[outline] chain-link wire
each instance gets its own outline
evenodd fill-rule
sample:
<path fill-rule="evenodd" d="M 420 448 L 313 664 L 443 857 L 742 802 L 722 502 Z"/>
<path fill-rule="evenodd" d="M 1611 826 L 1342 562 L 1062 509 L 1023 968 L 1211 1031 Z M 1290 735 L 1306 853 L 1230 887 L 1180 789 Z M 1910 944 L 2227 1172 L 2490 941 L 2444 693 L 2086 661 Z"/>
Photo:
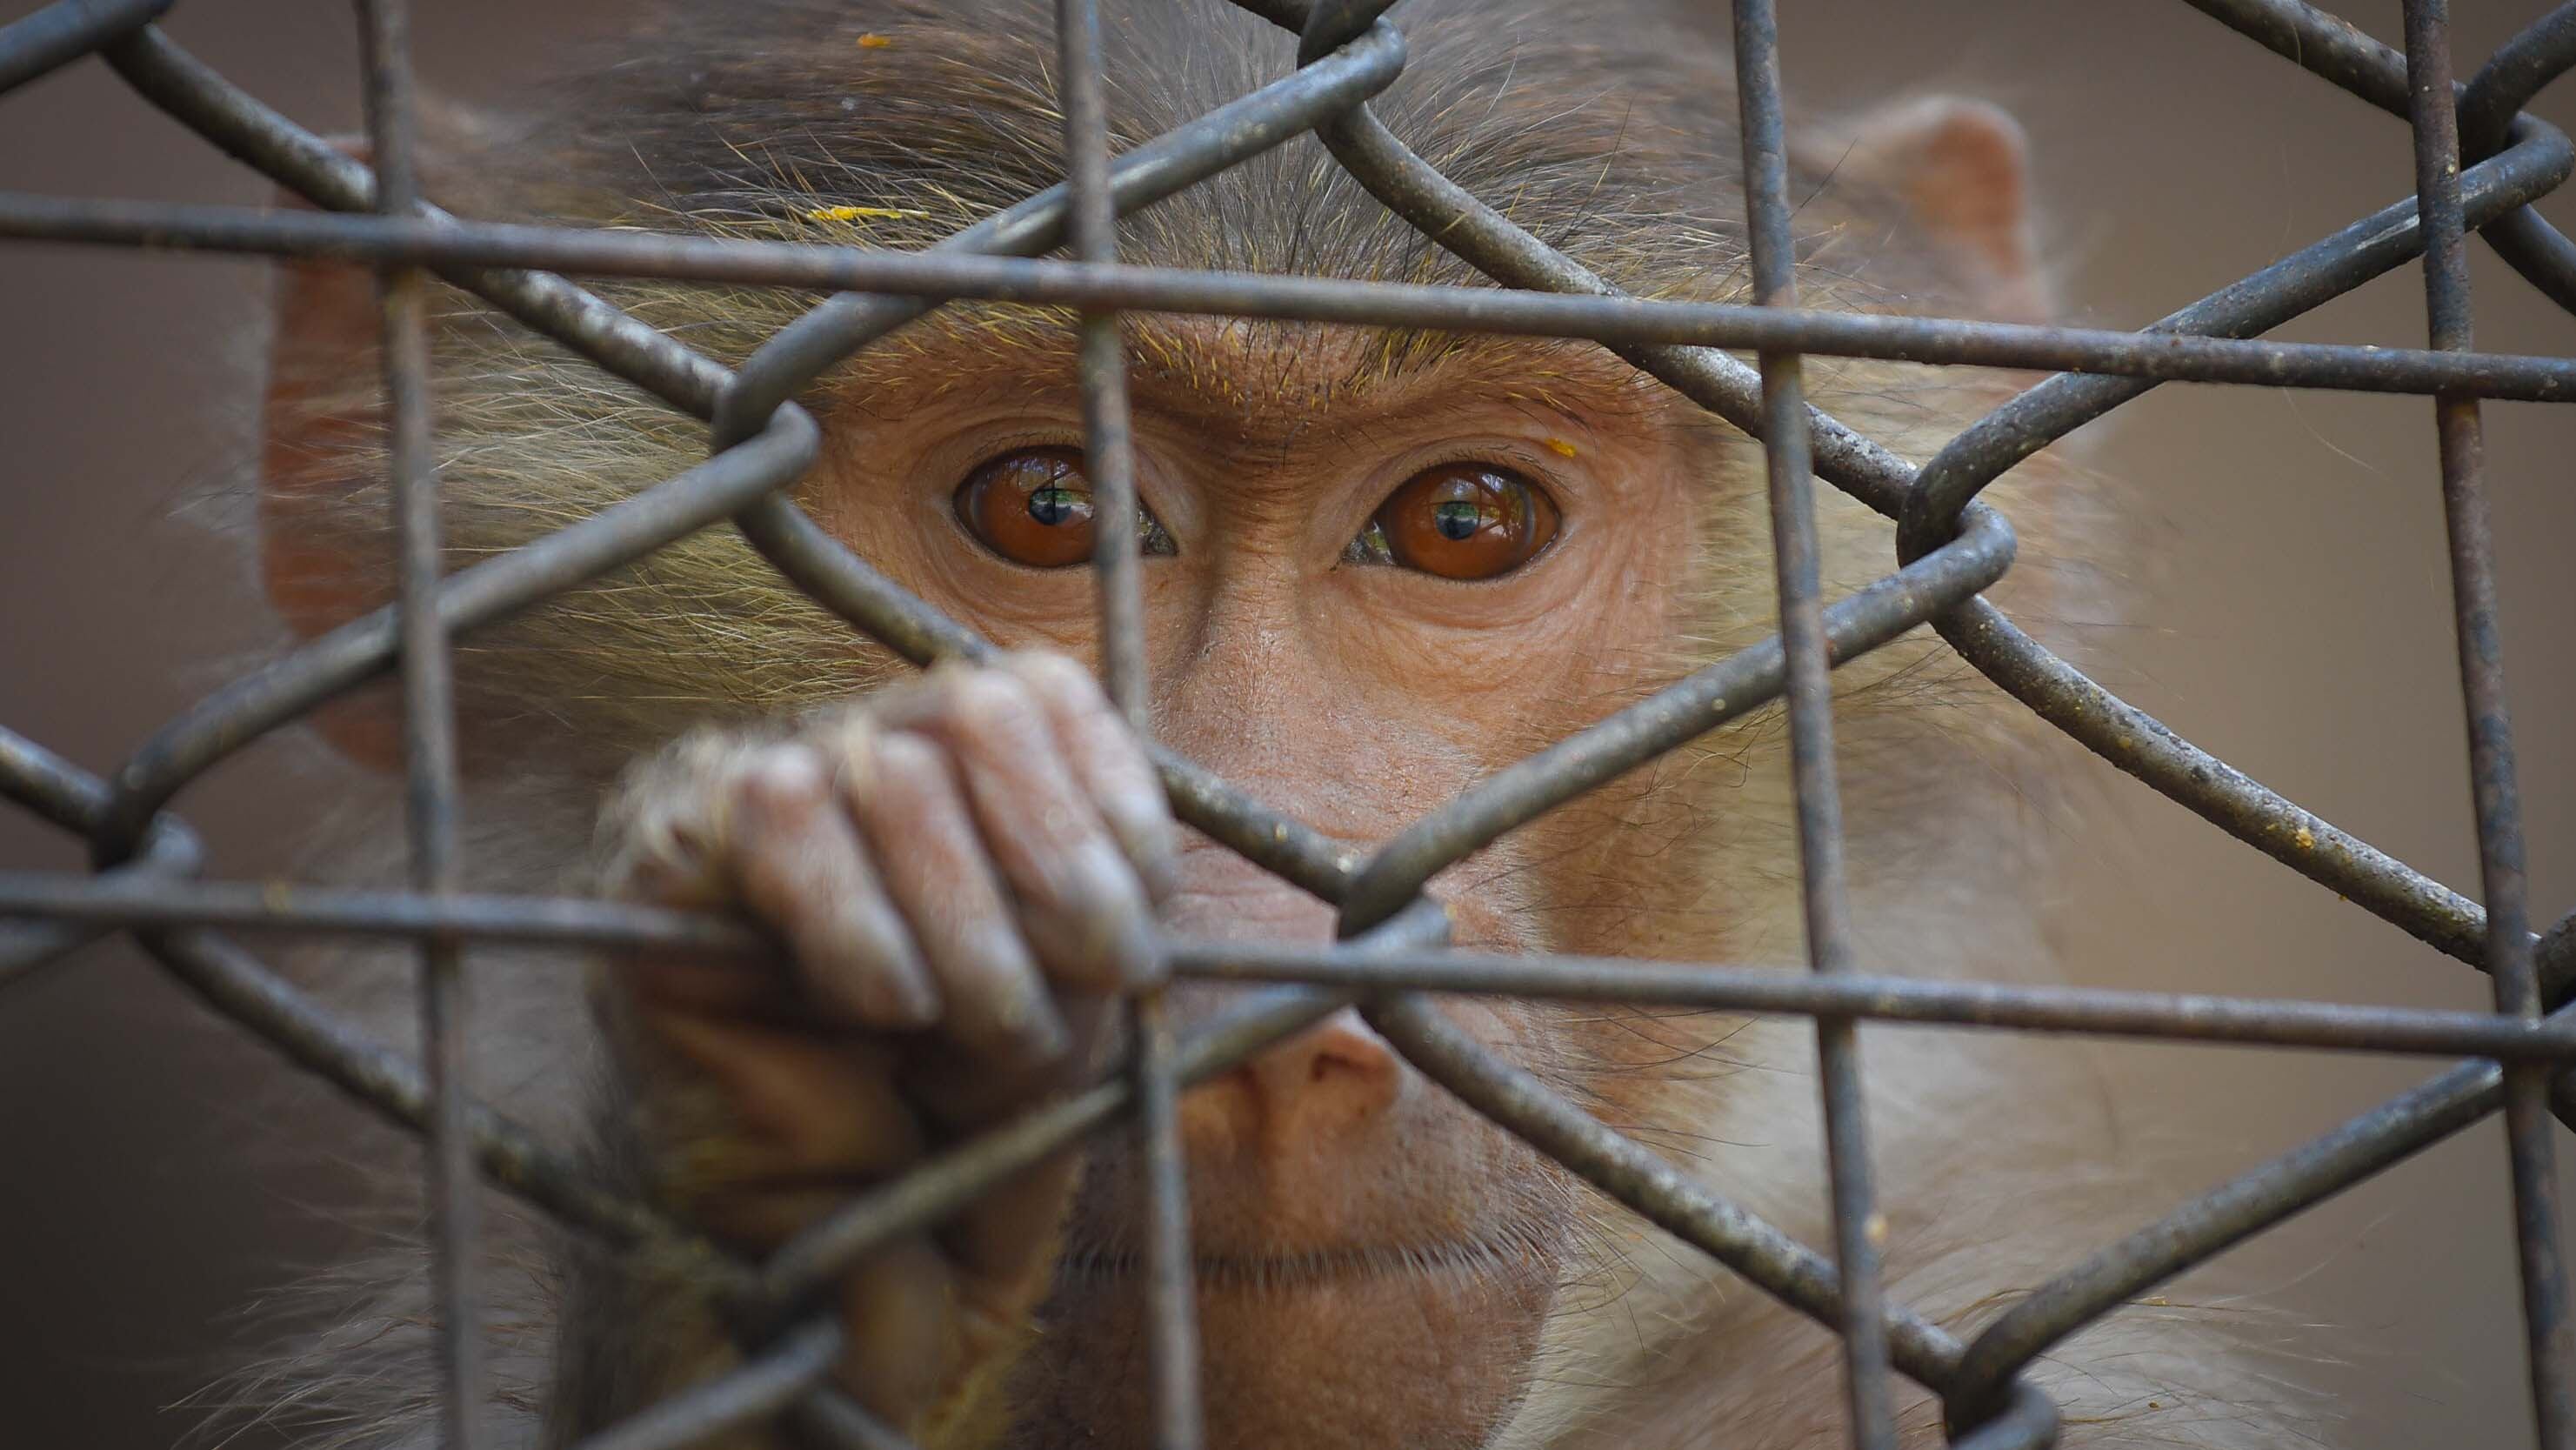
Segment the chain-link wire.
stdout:
<path fill-rule="evenodd" d="M 1353 1003 L 1414 1067 L 1590 1183 L 1844 1338 L 1853 1444 L 1892 1443 L 1890 1367 L 1940 1396 L 1953 1443 L 1996 1449 L 2050 1444 L 2058 1410 L 2021 1372 L 2066 1337 L 2144 1290 L 2502 1108 L 2508 1130 L 2539 1443 L 2576 1450 L 2576 1347 L 2567 1318 L 2549 1116 L 2575 1107 L 2576 1021 L 2558 1008 L 2576 975 L 2576 925 L 2530 933 L 2479 448 L 2479 400 L 2576 401 L 2576 360 L 2475 352 L 2464 244 L 2476 232 L 2545 296 L 2576 310 L 2576 246 L 2527 208 L 2576 169 L 2570 141 L 2520 108 L 2576 61 L 2576 2 L 2555 7 L 2455 86 L 2444 0 L 2408 0 L 2403 54 L 2297 0 L 2189 0 L 2198 10 L 2412 125 L 2418 192 L 2137 333 L 1816 312 L 1795 306 L 1772 0 L 1734 0 L 1753 305 L 1627 297 L 1448 180 L 1370 113 L 1405 54 L 1385 0 L 1239 0 L 1300 39 L 1296 71 L 1122 156 L 1107 155 L 1095 0 L 1059 3 L 1068 179 L 919 253 L 457 221 L 418 197 L 403 0 L 362 4 L 371 168 L 296 127 L 183 52 L 151 25 L 172 0 L 62 0 L 0 29 L 0 92 L 95 53 L 147 101 L 326 212 L 313 214 L 0 194 L 0 237 L 362 261 L 379 269 L 399 551 L 397 602 L 304 644 L 184 711 L 101 780 L 0 729 L 0 792 L 90 844 L 95 873 L 0 872 L 0 984 L 121 929 L 206 1002 L 379 1115 L 427 1137 L 448 1445 L 470 1447 L 479 1399 L 471 1202 L 478 1177 L 612 1246 L 651 1246 L 712 1295 L 745 1337 L 742 1364 L 584 1441 L 585 1450 L 674 1447 L 779 1414 L 838 1444 L 902 1444 L 826 1380 L 844 1331 L 787 1310 L 891 1236 L 936 1223 L 1000 1181 L 1133 1112 L 1144 1122 L 1149 1316 L 1158 1444 L 1197 1444 L 1196 1334 L 1175 1094 Z M 1333 948 L 1163 941 L 1173 974 L 1273 984 L 1177 1039 L 1154 992 L 1135 998 L 1132 1068 L 968 1139 L 826 1214 L 762 1263 L 745 1262 L 473 1101 L 462 1075 L 462 956 L 478 942 L 758 953 L 742 924 L 644 905 L 461 893 L 447 641 L 727 520 L 813 600 L 914 664 L 986 657 L 989 645 L 876 572 L 789 501 L 820 436 L 792 395 L 849 354 L 957 298 L 1077 307 L 1089 470 L 1107 518 L 1126 518 L 1134 482 L 1116 318 L 1126 309 L 1592 339 L 1765 442 L 1782 631 L 1492 775 L 1365 856 L 1286 819 L 1166 748 L 1153 755 L 1180 818 L 1340 910 Z M 1978 492 L 2050 443 L 2168 380 L 2425 394 L 2435 401 L 2477 813 L 2483 907 L 2265 788 L 2082 675 L 1980 597 L 2012 564 L 2013 532 Z M 1827 671 L 1925 623 L 2002 689 L 2121 769 L 2385 921 L 2493 975 L 2493 1014 L 1907 978 L 1855 971 L 1847 948 Z M 2419 1087 L 2196 1197 L 2019 1297 L 1964 1338 L 1881 1296 L 1855 1023 L 1867 1019 L 2469 1058 Z M 1422 892 L 1435 872 L 1613 777 L 1785 695 L 1812 972 L 1449 950 L 1447 914 Z M 1823 1068 L 1835 1253 L 1825 1256 L 1681 1173 L 1447 1022 L 1424 991 L 1632 1001 L 1815 1018 Z M 712 428 L 708 461 L 511 552 L 440 578 L 421 277 L 437 274 Z M 246 744 L 390 670 L 402 671 L 414 868 L 408 892 L 203 881 L 198 839 L 164 808 L 185 785 Z M 1310 131 L 1377 200 L 1501 287 L 1436 287 L 1127 267 L 1116 262 L 1115 220 Z M 1805 353 L 2058 371 L 1963 431 L 1920 470 L 1804 402 L 1798 364 Z M 417 942 L 424 998 L 421 1058 L 372 1042 L 226 937 L 226 927 L 385 936 Z M 577 287 L 565 274 L 806 288 L 831 294 L 730 371 Z M 2422 256 L 2430 349 L 2264 343 L 2251 338 Z M 1842 600 L 1821 601 L 1808 482 L 1812 473 L 1897 521 L 1898 568 Z M 1111 699 L 1142 730 L 1143 656 L 1133 539 L 1099 550 L 1104 662 Z"/>

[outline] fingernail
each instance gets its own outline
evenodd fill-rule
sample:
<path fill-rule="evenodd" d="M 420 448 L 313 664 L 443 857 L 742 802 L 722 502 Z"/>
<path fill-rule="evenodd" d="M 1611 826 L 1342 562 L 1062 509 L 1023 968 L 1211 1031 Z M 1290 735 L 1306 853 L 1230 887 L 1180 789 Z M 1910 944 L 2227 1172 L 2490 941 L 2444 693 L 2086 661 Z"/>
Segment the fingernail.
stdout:
<path fill-rule="evenodd" d="M 996 968 L 991 1017 L 1001 1039 L 992 1044 L 995 1049 L 1037 1066 L 1061 1057 L 1070 1043 L 1069 1033 L 1016 925 L 982 919 L 968 927 L 964 946 L 970 955 Z"/>
<path fill-rule="evenodd" d="M 1129 843 L 1138 873 L 1150 899 L 1158 905 L 1171 897 L 1178 885 L 1177 851 L 1173 831 L 1166 820 L 1161 819 L 1160 802 L 1151 802 L 1143 819 L 1149 823 L 1129 833 L 1138 838 Z"/>
<path fill-rule="evenodd" d="M 863 919 L 867 913 L 852 912 L 848 923 L 849 939 L 855 948 L 846 958 L 858 975 L 858 990 L 872 1019 L 888 1027 L 925 1028 L 937 1022 L 941 1005 L 916 954 L 889 921 Z"/>
<path fill-rule="evenodd" d="M 1156 921 L 1140 902 L 1137 910 L 1118 912 L 1117 937 L 1113 948 L 1120 980 L 1130 988 L 1158 985 L 1169 975 L 1161 937 Z"/>
<path fill-rule="evenodd" d="M 1013 995 L 1000 1009 L 1000 1020 L 1008 1035 L 1010 1049 L 1023 1061 L 1035 1066 L 1051 1063 L 1062 1057 L 1070 1046 L 1070 1033 L 1042 988 Z"/>
<path fill-rule="evenodd" d="M 1159 936 L 1138 870 L 1122 850 L 1102 839 L 1078 853 L 1076 868 L 1081 884 L 1075 899 L 1087 921 L 1091 960 L 1103 969 L 1100 978 L 1121 985 L 1140 985 L 1160 978 L 1162 970 Z"/>
<path fill-rule="evenodd" d="M 928 1028 L 938 1020 L 938 1004 L 924 983 L 914 977 L 890 971 L 872 973 L 871 990 L 876 999 L 875 1006 L 886 1025 L 904 1028 Z"/>

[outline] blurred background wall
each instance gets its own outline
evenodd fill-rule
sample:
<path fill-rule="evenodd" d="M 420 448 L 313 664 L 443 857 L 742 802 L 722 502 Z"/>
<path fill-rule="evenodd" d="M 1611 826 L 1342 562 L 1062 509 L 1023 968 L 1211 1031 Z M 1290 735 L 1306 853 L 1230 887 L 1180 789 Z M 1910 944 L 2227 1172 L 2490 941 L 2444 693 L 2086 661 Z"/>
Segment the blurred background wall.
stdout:
<path fill-rule="evenodd" d="M 2076 622 L 2106 682 L 2259 779 L 2461 890 L 2477 889 L 2428 401 L 2168 386 L 2094 429 L 2095 457 L 2138 544 L 2117 566 L 2139 592 L 2125 621 Z M 355 1116 L 314 1089 L 287 1089 L 265 1050 L 204 1015 L 123 948 L 103 948 L 11 991 L 0 1023 L 0 1394 L 10 1443 L 129 1450 L 172 1444 L 196 1419 L 172 1404 L 203 1383 L 239 1312 L 301 1265 L 325 1263 L 365 1234 L 333 1208 L 348 1184 L 331 1160 Z M 239 455 L 262 270 L 255 264 L 11 246 L 0 253 L 0 481 L 0 722 L 101 770 L 267 638 L 247 604 L 245 565 L 197 498 Z M 2139 325 L 2406 193 L 2412 182 L 2405 128 L 2175 4 L 2071 5 L 2055 0 L 1801 0 L 1782 8 L 1791 92 L 1826 110 L 1929 89 L 1997 97 L 2028 123 L 2069 321 Z M 2314 1433 L 2328 1445 L 2528 1444 L 2500 1129 L 2485 1124 L 2175 1286 L 2178 1301 L 2249 1289 L 2349 1413 Z M 2481 1008 L 2485 982 L 2122 780 L 2104 815 L 2052 824 L 2079 870 L 2067 971 L 2081 981 Z M 2490 404 L 2489 452 L 2538 922 L 2576 902 L 2576 413 Z M 2426 1062 L 2116 1043 L 2092 1048 L 2113 1122 L 2183 1147 L 2175 1199 L 2434 1072 Z M 0 188 L 256 204 L 267 187 L 137 101 L 92 61 L 0 102 Z M 347 6 L 302 0 L 181 5 L 168 28 L 215 67 L 312 128 L 355 128 L 354 42 Z M 549 39 L 617 23 L 605 0 L 420 5 L 420 69 L 451 94 L 505 100 Z M 184 804 L 232 875 L 274 867 L 273 842 L 327 803 L 327 781 L 262 748 L 192 791 Z M 2402 271 L 2298 323 L 2284 337 L 2419 346 L 2425 329 L 2417 274 Z M 2478 252 L 2479 344 L 2498 350 L 2569 353 L 2576 325 Z M 2535 0 L 2455 0 L 2462 71 L 2542 8 Z M 0 811 L 0 866 L 75 866 L 77 855 L 47 830 Z M 310 1130 L 276 1131 L 279 1102 L 316 1104 Z M 2393 41 L 2398 7 L 2380 2 L 2352 17 Z M 2576 94 L 2562 88 L 2538 109 L 2576 127 Z"/>

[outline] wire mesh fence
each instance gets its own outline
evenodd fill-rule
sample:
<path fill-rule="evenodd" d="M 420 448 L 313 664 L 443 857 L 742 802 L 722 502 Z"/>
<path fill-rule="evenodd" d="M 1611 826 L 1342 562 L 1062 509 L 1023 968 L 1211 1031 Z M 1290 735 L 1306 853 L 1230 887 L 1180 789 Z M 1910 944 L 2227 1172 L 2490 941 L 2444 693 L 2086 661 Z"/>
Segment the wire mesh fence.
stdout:
<path fill-rule="evenodd" d="M 792 1311 L 849 1264 L 1131 1113 L 1143 1129 L 1150 1359 L 1159 1444 L 1200 1442 L 1189 1237 L 1175 1093 L 1352 1004 L 1421 1072 L 1602 1191 L 1843 1337 L 1852 1443 L 1893 1444 L 1893 1374 L 1940 1397 L 1953 1444 L 2012 1448 L 2052 1442 L 2059 1411 L 2022 1371 L 2077 1330 L 2153 1286 L 2498 1110 L 2507 1124 L 2538 1442 L 2576 1448 L 2576 1347 L 2567 1318 L 2549 1119 L 2575 1111 L 2576 1026 L 2558 1011 L 2576 977 L 2576 927 L 2531 931 L 2480 459 L 2479 400 L 2576 401 L 2576 360 L 2475 351 L 2465 251 L 2475 233 L 2552 302 L 2576 312 L 2576 246 L 2528 208 L 2576 171 L 2576 146 L 2522 107 L 2576 60 L 2576 3 L 2552 9 L 2458 83 L 2440 0 L 2408 0 L 2402 54 L 2296 0 L 2190 0 L 2249 39 L 2410 124 L 2417 192 L 2137 333 L 1800 310 L 1797 306 L 1773 5 L 1733 5 L 1754 304 L 1646 301 L 1623 294 L 1452 183 L 1369 111 L 1405 61 L 1387 0 L 1240 0 L 1299 39 L 1295 71 L 1145 145 L 1109 154 L 1095 5 L 1058 5 L 1067 180 L 919 252 L 459 221 L 421 199 L 401 0 L 362 2 L 370 165 L 295 127 L 152 28 L 172 0 L 63 0 L 0 29 L 0 91 L 95 54 L 153 106 L 325 210 L 309 214 L 0 194 L 0 237 L 359 261 L 381 268 L 390 467 L 400 536 L 397 601 L 233 681 L 163 727 L 104 779 L 0 729 L 0 791 L 88 843 L 94 873 L 0 873 L 0 984 L 121 930 L 212 1006 L 379 1113 L 428 1137 L 448 1444 L 470 1446 L 479 1398 L 473 1193 L 485 1181 L 612 1245 L 654 1247 L 716 1294 L 743 1335 L 742 1365 L 592 1438 L 589 1450 L 676 1446 L 781 1414 L 837 1444 L 902 1443 L 829 1381 L 842 1326 Z M 1162 942 L 1173 974 L 1286 984 L 1183 1036 L 1150 990 L 1131 1001 L 1133 1058 L 1117 1075 L 978 1135 L 833 1211 L 762 1262 L 746 1261 L 475 1103 L 462 1079 L 457 973 L 478 942 L 761 952 L 749 927 L 700 914 L 609 902 L 460 892 L 449 639 L 728 521 L 809 597 L 912 663 L 988 657 L 990 645 L 877 573 L 790 501 L 821 434 L 794 396 L 819 373 L 954 298 L 1078 308 L 1088 468 L 1109 518 L 1133 511 L 1119 312 L 1134 310 L 1591 339 L 1765 443 L 1780 633 L 1499 772 L 1366 854 L 1291 822 L 1169 749 L 1154 756 L 1180 818 L 1340 911 L 1332 949 Z M 2048 443 L 2170 380 L 2429 395 L 2435 402 L 2482 870 L 2475 899 L 2425 877 L 2199 749 L 2050 653 L 1980 595 L 2012 566 L 2012 529 L 1977 494 Z M 2214 825 L 2494 980 L 2492 1014 L 1905 978 L 1859 972 L 1847 946 L 1829 670 L 1922 625 L 2040 717 Z M 2076 1262 L 1962 1336 L 1882 1295 L 1854 1024 L 1864 1019 L 2407 1053 L 2467 1060 Z M 1811 972 L 1453 951 L 1431 877 L 1541 814 L 1750 711 L 1786 698 Z M 1818 1032 L 1835 1234 L 1822 1253 L 1697 1184 L 1447 1022 L 1426 991 L 1628 1001 L 1812 1016 Z M 707 461 L 518 550 L 442 577 L 422 286 L 434 273 L 710 426 Z M 200 842 L 166 805 L 218 761 L 337 696 L 399 671 L 410 769 L 411 890 L 380 891 L 203 880 Z M 1116 262 L 1116 219 L 1309 132 L 1371 195 L 1500 286 L 1440 287 L 1126 267 Z M 2055 370 L 1916 468 L 1804 401 L 1802 354 Z M 369 1040 L 222 933 L 251 927 L 415 939 L 425 1031 L 418 1058 Z M 830 295 L 730 370 L 596 298 L 568 275 L 792 287 Z M 2428 349 L 2265 343 L 2256 336 L 2420 258 L 2427 295 Z M 1895 521 L 1896 569 L 1844 599 L 1821 598 L 1809 480 L 1818 476 Z M 1110 528 L 1097 562 L 1105 684 L 1133 726 L 1146 726 L 1137 553 Z"/>

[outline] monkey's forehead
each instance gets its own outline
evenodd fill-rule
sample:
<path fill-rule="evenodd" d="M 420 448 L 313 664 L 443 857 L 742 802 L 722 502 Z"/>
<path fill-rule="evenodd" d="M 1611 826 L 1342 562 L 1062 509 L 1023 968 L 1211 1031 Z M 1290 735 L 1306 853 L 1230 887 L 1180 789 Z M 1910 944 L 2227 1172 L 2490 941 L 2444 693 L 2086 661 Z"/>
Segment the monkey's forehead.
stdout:
<path fill-rule="evenodd" d="M 501 210 L 607 215 L 652 226 L 914 248 L 1055 184 L 1063 175 L 1050 8 L 1043 0 L 972 0 L 929 6 L 898 0 L 693 0 L 623 32 L 550 96 L 542 123 L 493 128 L 511 142 L 484 148 L 461 171 L 469 182 L 525 194 Z M 1401 13 L 1411 61 L 1373 108 L 1408 144 L 1541 238 L 1628 287 L 1704 297 L 1740 287 L 1744 252 L 1732 63 L 1708 7 L 1653 0 L 1409 0 Z M 1304 136 L 1128 219 L 1121 252 L 1135 262 L 1423 282 L 1471 280 L 1465 266 L 1381 206 Z M 1220 0 L 1114 0 L 1106 6 L 1113 145 L 1130 149 L 1278 78 L 1294 65 L 1294 39 Z M 1843 285 L 1910 297 L 1934 288 L 1921 249 L 1901 245 L 1902 208 L 1837 167 L 1838 147 L 1795 158 L 1802 249 L 1815 259 L 1841 252 Z"/>
<path fill-rule="evenodd" d="M 1176 422 L 1219 436 L 1250 436 L 1300 426 L 1326 407 L 1349 426 L 1364 426 L 1374 416 L 1505 406 L 1591 424 L 1643 422 L 1688 412 L 1676 394 L 1592 342 L 1224 318 L 1127 314 L 1121 320 L 1137 404 Z M 872 412 L 899 413 L 927 403 L 1069 404 L 1077 398 L 1075 333 L 1055 311 L 956 304 L 854 356 L 832 379 L 840 400 Z"/>

